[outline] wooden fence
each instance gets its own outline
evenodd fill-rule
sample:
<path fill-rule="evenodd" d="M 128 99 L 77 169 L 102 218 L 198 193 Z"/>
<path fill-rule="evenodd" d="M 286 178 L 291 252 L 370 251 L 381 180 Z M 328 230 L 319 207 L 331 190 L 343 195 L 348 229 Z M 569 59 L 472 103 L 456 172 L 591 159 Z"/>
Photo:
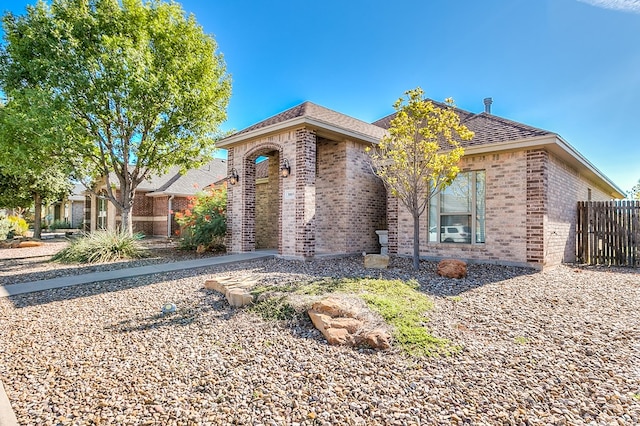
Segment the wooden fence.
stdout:
<path fill-rule="evenodd" d="M 583 264 L 640 267 L 640 201 L 612 201 L 608 202 L 578 202 L 577 237 L 576 245 L 578 262 Z"/>

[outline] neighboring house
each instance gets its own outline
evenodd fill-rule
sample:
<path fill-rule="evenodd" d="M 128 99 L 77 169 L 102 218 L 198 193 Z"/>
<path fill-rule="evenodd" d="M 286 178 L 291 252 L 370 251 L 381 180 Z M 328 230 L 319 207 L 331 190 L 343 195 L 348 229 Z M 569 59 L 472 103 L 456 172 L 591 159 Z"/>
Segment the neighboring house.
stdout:
<path fill-rule="evenodd" d="M 84 219 L 85 197 L 84 193 L 86 189 L 83 184 L 75 184 L 70 195 L 64 199 L 58 202 L 50 204 L 43 209 L 43 213 L 45 217 L 44 225 L 50 225 L 54 222 L 64 222 L 68 228 L 82 228 Z"/>
<path fill-rule="evenodd" d="M 387 196 L 384 186 L 371 170 L 365 148 L 378 142 L 386 132 L 393 114 L 370 124 L 311 103 L 306 102 L 225 138 L 217 146 L 228 149 L 228 176 L 237 175 L 237 184 L 228 186 L 227 227 L 227 247 L 230 252 L 246 252 L 261 248 L 277 249 L 280 256 L 305 260 L 320 255 L 340 255 L 379 251 L 376 229 L 389 229 L 389 253 L 411 256 L 413 244 L 413 223 L 410 215 L 397 199 Z M 491 115 L 487 103 L 486 111 L 478 114 L 456 109 L 462 122 L 476 134 L 472 140 L 464 143 L 465 155 L 459 164 L 461 172 L 455 182 L 441 194 L 433 198 L 430 208 L 421 218 L 421 257 L 434 259 L 452 257 L 483 262 L 528 266 L 539 268 L 575 260 L 575 229 L 577 201 L 623 198 L 623 192 L 557 134 Z M 261 189 L 255 159 L 269 157 L 266 185 Z M 265 210 L 270 218 L 266 226 L 261 219 Z M 259 197 L 259 191 L 268 193 L 269 197 Z"/>
<path fill-rule="evenodd" d="M 153 176 L 149 179 L 142 182 L 136 190 L 133 209 L 133 224 L 134 232 L 139 232 L 149 236 L 174 236 L 179 227 L 175 221 L 175 212 L 184 211 L 189 203 L 189 198 L 194 196 L 212 183 L 225 179 L 227 172 L 226 160 L 221 159 L 215 159 L 199 168 L 188 170 L 185 174 L 181 174 L 178 167 L 171 168 L 168 173 L 160 176 Z M 121 218 L 114 205 L 108 202 L 105 196 L 106 192 L 106 187 L 103 179 L 95 188 L 95 194 L 88 194 L 86 201 L 86 216 L 87 230 L 93 231 L 97 229 L 114 229 L 120 226 Z M 118 179 L 113 175 L 110 180 L 117 185 Z"/>

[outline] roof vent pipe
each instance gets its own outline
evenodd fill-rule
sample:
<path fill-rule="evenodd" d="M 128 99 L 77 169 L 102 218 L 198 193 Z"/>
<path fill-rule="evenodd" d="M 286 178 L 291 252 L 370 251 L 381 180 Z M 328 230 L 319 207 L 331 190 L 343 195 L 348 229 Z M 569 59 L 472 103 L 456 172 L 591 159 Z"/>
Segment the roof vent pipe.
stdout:
<path fill-rule="evenodd" d="M 484 98 L 485 113 L 491 114 L 491 106 L 493 102 L 492 98 L 490 97 L 486 98 Z"/>

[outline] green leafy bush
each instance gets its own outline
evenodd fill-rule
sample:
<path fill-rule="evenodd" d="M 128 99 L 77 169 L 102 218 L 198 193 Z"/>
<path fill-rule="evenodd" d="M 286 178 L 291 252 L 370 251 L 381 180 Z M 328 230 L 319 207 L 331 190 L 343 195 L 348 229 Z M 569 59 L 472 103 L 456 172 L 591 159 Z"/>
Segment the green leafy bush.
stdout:
<path fill-rule="evenodd" d="M 47 227 L 51 230 L 63 229 L 67 229 L 71 228 L 71 227 L 70 223 L 64 220 L 56 220 Z"/>
<path fill-rule="evenodd" d="M 54 255 L 52 260 L 64 263 L 100 263 L 126 259 L 134 259 L 147 256 L 148 250 L 140 244 L 141 234 L 136 234 L 132 236 L 125 232 L 119 231 L 108 231 L 98 231 L 91 233 L 83 234 L 78 238 L 71 240 L 71 244 L 66 248 Z"/>
<path fill-rule="evenodd" d="M 226 214 L 227 192 L 226 185 L 208 192 L 203 192 L 190 199 L 187 209 L 183 212 L 177 212 L 175 215 L 176 220 L 181 227 L 179 244 L 179 248 L 192 250 L 202 246 L 207 249 L 212 249 L 218 251 L 224 250 L 224 238 L 226 231 Z"/>

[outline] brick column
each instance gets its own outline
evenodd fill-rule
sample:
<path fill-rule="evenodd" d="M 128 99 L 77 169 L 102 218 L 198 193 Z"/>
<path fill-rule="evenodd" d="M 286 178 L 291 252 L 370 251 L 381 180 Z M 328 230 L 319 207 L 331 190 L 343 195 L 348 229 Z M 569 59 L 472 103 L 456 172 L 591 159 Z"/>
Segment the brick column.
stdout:
<path fill-rule="evenodd" d="M 255 232 L 256 189 L 255 176 L 255 157 L 246 157 L 240 173 L 240 185 L 242 189 L 243 203 L 242 226 L 242 252 L 247 252 L 254 251 L 256 247 Z"/>
<path fill-rule="evenodd" d="M 544 223 L 547 212 L 546 191 L 548 183 L 548 163 L 549 159 L 548 154 L 545 150 L 535 150 L 527 151 L 526 157 L 527 165 L 527 173 L 526 200 L 527 205 L 526 214 L 526 250 L 527 262 L 537 264 L 544 265 Z"/>
<path fill-rule="evenodd" d="M 295 200 L 296 206 L 295 212 L 296 230 L 296 256 L 301 256 L 304 258 L 312 258 L 315 254 L 315 237 L 316 231 L 315 227 L 316 201 L 316 136 L 314 131 L 307 129 L 300 129 L 296 131 L 296 149 L 295 172 L 296 196 Z"/>
<path fill-rule="evenodd" d="M 387 218 L 388 240 L 388 248 L 389 254 L 398 254 L 398 212 L 399 214 L 398 206 L 399 200 L 391 194 L 391 191 L 387 191 Z"/>
<path fill-rule="evenodd" d="M 232 252 L 234 220 L 233 221 L 234 211 L 233 204 L 234 196 L 234 192 L 231 186 L 227 182 L 227 201 L 226 224 L 225 244 L 227 252 Z M 234 161 L 234 148 L 229 148 L 227 151 L 227 172 L 226 176 L 229 176 L 233 167 Z"/>

